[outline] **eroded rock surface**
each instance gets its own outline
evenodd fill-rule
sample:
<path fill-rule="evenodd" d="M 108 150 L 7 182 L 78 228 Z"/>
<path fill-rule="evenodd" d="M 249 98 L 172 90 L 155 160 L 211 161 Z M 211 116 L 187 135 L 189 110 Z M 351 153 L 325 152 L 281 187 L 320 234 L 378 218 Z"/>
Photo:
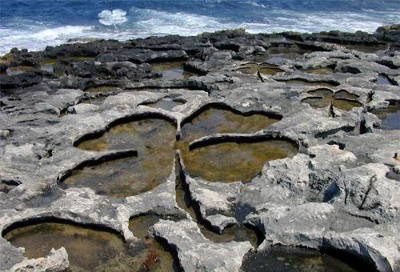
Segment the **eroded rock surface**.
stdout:
<path fill-rule="evenodd" d="M 324 252 L 335 252 L 346 259 L 356 257 L 373 270 L 384 272 L 400 272 L 400 132 L 399 128 L 400 80 L 400 39 L 397 26 L 379 28 L 375 34 L 328 32 L 312 34 L 290 33 L 249 35 L 241 31 L 226 31 L 190 37 L 169 36 L 119 42 L 103 40 L 50 47 L 41 53 L 14 49 L 1 59 L 0 91 L 0 271 L 60 271 L 75 265 L 70 253 L 61 246 L 37 258 L 27 259 L 22 248 L 17 248 L 6 234 L 37 221 L 62 222 L 111 231 L 121 236 L 121 242 L 132 255 L 146 242 L 157 248 L 156 252 L 149 251 L 137 271 L 160 271 L 162 260 L 156 253 L 164 250 L 176 259 L 172 271 L 251 271 L 253 258 L 250 251 L 268 252 L 273 246 L 305 247 Z M 147 222 L 137 238 L 130 219 L 150 214 L 157 215 L 157 220 Z M 117 188 L 114 184 L 120 176 L 129 177 Z M 85 174 L 79 183 L 76 175 Z M 266 147 L 267 143 L 280 143 Z M 118 271 L 131 271 L 125 267 Z"/>

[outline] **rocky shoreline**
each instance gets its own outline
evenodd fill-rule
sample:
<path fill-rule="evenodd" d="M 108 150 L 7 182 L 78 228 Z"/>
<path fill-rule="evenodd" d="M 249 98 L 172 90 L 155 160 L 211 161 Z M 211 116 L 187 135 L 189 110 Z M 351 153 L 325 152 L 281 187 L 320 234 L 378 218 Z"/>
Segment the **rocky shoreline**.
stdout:
<path fill-rule="evenodd" d="M 379 28 L 374 34 L 330 32 L 307 34 L 298 33 L 248 34 L 241 30 L 229 30 L 190 37 L 168 36 L 127 41 L 101 40 L 50 47 L 40 52 L 13 49 L 0 60 L 0 226 L 0 271 L 64 271 L 70 266 L 69 253 L 63 247 L 52 250 L 48 255 L 29 259 L 7 237 L 20 228 L 42 222 L 63 223 L 115 233 L 130 248 L 135 248 L 141 239 L 133 234 L 130 219 L 155 213 L 159 218 L 144 228 L 173 255 L 176 271 L 249 271 L 246 264 L 251 255 L 267 252 L 276 245 L 310 248 L 348 260 L 349 265 L 364 264 L 370 271 L 399 272 L 400 266 L 400 25 Z M 223 242 L 219 241 L 231 226 L 251 229 L 257 237 L 257 242 L 236 237 Z M 157 271 L 161 258 L 150 252 L 136 271 Z M 93 184 L 109 176 L 118 181 L 107 190 Z M 130 186 L 131 179 L 145 180 Z M 142 186 L 153 174 L 152 184 Z M 269 151 L 277 156 L 265 156 Z"/>

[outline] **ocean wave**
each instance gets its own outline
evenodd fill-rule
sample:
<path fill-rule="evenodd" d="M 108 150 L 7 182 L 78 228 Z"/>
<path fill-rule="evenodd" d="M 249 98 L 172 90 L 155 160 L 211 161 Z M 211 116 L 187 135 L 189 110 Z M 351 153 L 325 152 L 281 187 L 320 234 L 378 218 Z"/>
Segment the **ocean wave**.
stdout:
<path fill-rule="evenodd" d="M 59 45 L 66 42 L 71 38 L 76 38 L 85 37 L 88 32 L 93 29 L 93 27 L 87 26 L 63 26 L 54 28 L 44 29 L 34 31 L 30 30 L 26 31 L 22 30 L 6 28 L 2 29 L 2 32 L 5 37 L 1 40 L 0 45 L 0 55 L 7 53 L 11 48 L 15 47 L 22 48 L 26 48 L 32 51 L 42 50 L 48 45 L 52 46 Z"/>
<path fill-rule="evenodd" d="M 137 31 L 137 35 L 165 35 L 169 34 L 192 35 L 200 34 L 200 33 L 208 31 L 215 31 L 228 28 L 234 28 L 236 24 L 230 23 L 224 23 L 213 17 L 195 14 L 179 12 L 180 13 L 172 13 L 148 9 L 141 9 L 134 7 L 130 9 L 131 16 L 138 18 L 137 19 L 133 26 Z"/>

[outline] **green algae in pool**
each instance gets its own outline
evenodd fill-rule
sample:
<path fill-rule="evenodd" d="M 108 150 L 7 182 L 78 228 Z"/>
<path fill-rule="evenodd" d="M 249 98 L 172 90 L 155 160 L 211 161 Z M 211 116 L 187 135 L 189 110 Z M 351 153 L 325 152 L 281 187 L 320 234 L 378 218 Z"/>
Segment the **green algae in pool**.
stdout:
<path fill-rule="evenodd" d="M 77 147 L 85 150 L 98 151 L 132 149 L 137 150 L 138 157 L 126 158 L 115 160 L 73 171 L 72 175 L 62 182 L 60 186 L 67 187 L 87 187 L 91 188 L 100 194 L 112 195 L 118 197 L 125 197 L 138 194 L 152 189 L 168 179 L 171 173 L 175 154 L 174 150 L 176 126 L 165 120 L 154 118 L 146 118 L 115 126 L 100 137 L 82 142 Z"/>
<path fill-rule="evenodd" d="M 382 121 L 381 125 L 382 129 L 387 130 L 399 130 L 400 128 L 400 102 L 398 102 L 388 106 L 387 108 L 376 110 L 371 111 L 378 116 L 377 117 L 381 119 Z"/>
<path fill-rule="evenodd" d="M 156 272 L 167 271 L 174 271 L 172 268 L 171 255 L 167 252 L 160 250 L 158 255 L 153 257 L 151 251 L 162 247 L 156 243 L 149 245 L 137 245 L 134 250 L 129 249 L 127 244 L 118 236 L 110 232 L 81 227 L 69 224 L 45 222 L 30 225 L 12 230 L 6 234 L 4 238 L 11 242 L 12 245 L 25 248 L 25 257 L 30 258 L 34 258 L 45 257 L 50 251 L 53 248 L 57 249 L 63 247 L 67 250 L 70 266 L 68 271 L 75 272 L 93 271 L 116 272 L 131 272 L 152 271 Z"/>
<path fill-rule="evenodd" d="M 198 74 L 190 72 L 184 70 L 184 61 L 178 61 L 174 62 L 171 62 L 155 63 L 151 65 L 152 67 L 153 72 L 159 72 L 162 74 L 162 78 L 166 80 L 183 79 L 185 79 L 193 76 L 197 76 Z"/>
<path fill-rule="evenodd" d="M 250 182 L 261 170 L 266 162 L 273 160 L 281 159 L 294 156 L 298 151 L 298 147 L 294 144 L 290 142 L 282 140 L 264 140 L 260 142 L 252 142 L 244 143 L 228 142 L 213 144 L 207 146 L 194 149 L 194 150 L 182 152 L 183 161 L 189 174 L 194 177 L 201 177 L 206 180 L 213 182 L 233 182 L 237 181 Z"/>
<path fill-rule="evenodd" d="M 349 93 L 345 90 L 341 90 L 335 93 L 329 89 L 320 88 L 322 89 L 313 90 L 308 92 L 311 96 L 306 98 L 301 101 L 307 103 L 316 108 L 324 108 L 329 106 L 332 102 L 333 106 L 339 109 L 346 111 L 350 110 L 355 107 L 361 107 L 363 104 L 357 101 L 358 97 L 357 95 Z"/>
<path fill-rule="evenodd" d="M 230 109 L 221 108 L 218 106 L 212 106 L 202 110 L 189 122 L 183 124 L 182 131 L 182 139 L 185 141 L 190 142 L 201 137 L 208 136 L 219 133 L 253 133 L 261 130 L 279 121 L 280 119 L 276 117 L 272 117 L 262 114 L 256 113 L 248 115 L 244 115 L 236 112 Z"/>
<path fill-rule="evenodd" d="M 292 271 L 301 272 L 358 272 L 354 268 L 339 260 L 328 255 L 323 255 L 317 251 L 301 248 L 275 246 L 264 252 L 259 252 L 257 253 L 253 252 L 247 255 L 244 260 L 241 269 L 245 272 L 294 272 Z"/>

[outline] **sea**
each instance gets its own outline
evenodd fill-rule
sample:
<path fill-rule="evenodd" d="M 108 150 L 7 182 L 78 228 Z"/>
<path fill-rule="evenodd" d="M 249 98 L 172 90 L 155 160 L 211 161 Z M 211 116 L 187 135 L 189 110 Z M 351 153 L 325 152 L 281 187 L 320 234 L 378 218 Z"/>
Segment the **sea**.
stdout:
<path fill-rule="evenodd" d="M 76 40 L 84 40 L 88 38 L 98 38 L 124 40 L 173 34 L 186 35 L 196 35 L 203 32 L 212 32 L 225 29 L 245 28 L 248 33 L 267 33 L 287 31 L 310 32 L 316 32 L 334 30 L 353 32 L 359 30 L 372 33 L 381 25 L 400 23 L 400 0 L 117 0 L 0 0 L 0 56 L 6 53 L 12 48 L 25 48 L 33 51 L 42 50 L 48 45 L 53 46 L 65 43 L 72 39 Z"/>

